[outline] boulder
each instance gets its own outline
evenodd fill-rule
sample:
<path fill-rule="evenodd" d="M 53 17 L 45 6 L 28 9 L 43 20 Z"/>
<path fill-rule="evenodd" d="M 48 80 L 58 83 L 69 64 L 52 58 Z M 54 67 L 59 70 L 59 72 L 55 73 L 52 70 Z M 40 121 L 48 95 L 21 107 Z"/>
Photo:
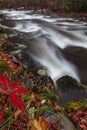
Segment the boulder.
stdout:
<path fill-rule="evenodd" d="M 60 98 L 60 104 L 62 104 L 62 105 L 69 101 L 77 99 L 86 99 L 87 97 L 87 86 L 85 86 L 81 84 L 73 78 L 72 77 L 65 75 L 67 76 L 64 76 L 57 80 L 57 92 Z"/>

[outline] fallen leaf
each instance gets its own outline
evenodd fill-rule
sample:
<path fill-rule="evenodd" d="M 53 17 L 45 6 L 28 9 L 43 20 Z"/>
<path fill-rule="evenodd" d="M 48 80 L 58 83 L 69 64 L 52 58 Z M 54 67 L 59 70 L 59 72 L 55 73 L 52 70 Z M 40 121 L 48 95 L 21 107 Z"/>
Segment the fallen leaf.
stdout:
<path fill-rule="evenodd" d="M 14 120 L 16 120 L 21 112 L 21 110 L 19 108 L 14 114 Z"/>
<path fill-rule="evenodd" d="M 34 120 L 30 120 L 29 123 L 30 127 L 31 125 L 31 130 L 49 130 L 50 124 L 50 122 L 49 122 L 44 118 L 41 117 L 39 120 L 40 121 Z"/>

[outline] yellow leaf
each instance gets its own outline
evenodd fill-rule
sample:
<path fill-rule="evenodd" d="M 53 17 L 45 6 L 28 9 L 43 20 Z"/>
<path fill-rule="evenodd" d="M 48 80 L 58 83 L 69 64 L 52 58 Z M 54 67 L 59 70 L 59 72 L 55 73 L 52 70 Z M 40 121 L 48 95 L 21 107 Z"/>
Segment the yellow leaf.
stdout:
<path fill-rule="evenodd" d="M 14 120 L 16 120 L 21 112 L 21 110 L 19 108 L 14 114 Z"/>
<path fill-rule="evenodd" d="M 31 128 L 31 130 L 49 130 L 50 125 L 50 121 L 49 123 L 45 118 L 40 118 L 39 121 L 35 120 L 30 120 L 29 124 Z"/>

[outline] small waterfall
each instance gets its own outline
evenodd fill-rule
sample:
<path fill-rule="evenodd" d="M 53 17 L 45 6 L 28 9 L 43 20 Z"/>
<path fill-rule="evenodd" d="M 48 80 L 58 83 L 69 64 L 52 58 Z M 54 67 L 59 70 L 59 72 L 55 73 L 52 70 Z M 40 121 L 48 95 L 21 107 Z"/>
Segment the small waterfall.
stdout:
<path fill-rule="evenodd" d="M 32 46 L 36 49 L 31 54 L 34 59 L 44 66 L 46 66 L 48 69 L 48 75 L 50 75 L 51 76 L 53 80 L 55 80 L 65 75 L 67 75 L 71 76 L 75 78 L 79 81 L 80 80 L 78 74 L 77 75 L 77 70 L 75 66 L 71 63 L 65 59 L 64 58 L 61 53 L 59 49 L 55 46 L 51 46 L 45 38 L 39 39 L 38 37 L 37 43 Z"/>

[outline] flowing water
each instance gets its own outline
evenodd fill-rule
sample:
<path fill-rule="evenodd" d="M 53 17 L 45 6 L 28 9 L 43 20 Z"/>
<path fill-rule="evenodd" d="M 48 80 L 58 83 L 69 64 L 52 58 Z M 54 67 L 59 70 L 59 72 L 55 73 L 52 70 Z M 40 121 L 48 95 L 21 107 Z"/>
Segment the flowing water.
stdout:
<path fill-rule="evenodd" d="M 46 66 L 48 70 L 48 74 L 52 77 L 53 81 L 65 75 L 68 75 L 73 77 L 79 81 L 81 81 L 86 84 L 87 84 L 86 78 L 87 76 L 87 50 L 87 23 L 78 19 L 67 17 L 57 17 L 46 15 L 38 14 L 33 13 L 33 11 L 24 11 L 6 10 L 2 10 L 1 9 L 0 14 L 4 14 L 5 18 L 0 20 L 2 24 L 9 27 L 10 29 L 18 32 L 17 37 L 19 40 L 19 44 L 21 44 L 25 46 L 24 51 L 36 61 L 43 66 Z"/>

